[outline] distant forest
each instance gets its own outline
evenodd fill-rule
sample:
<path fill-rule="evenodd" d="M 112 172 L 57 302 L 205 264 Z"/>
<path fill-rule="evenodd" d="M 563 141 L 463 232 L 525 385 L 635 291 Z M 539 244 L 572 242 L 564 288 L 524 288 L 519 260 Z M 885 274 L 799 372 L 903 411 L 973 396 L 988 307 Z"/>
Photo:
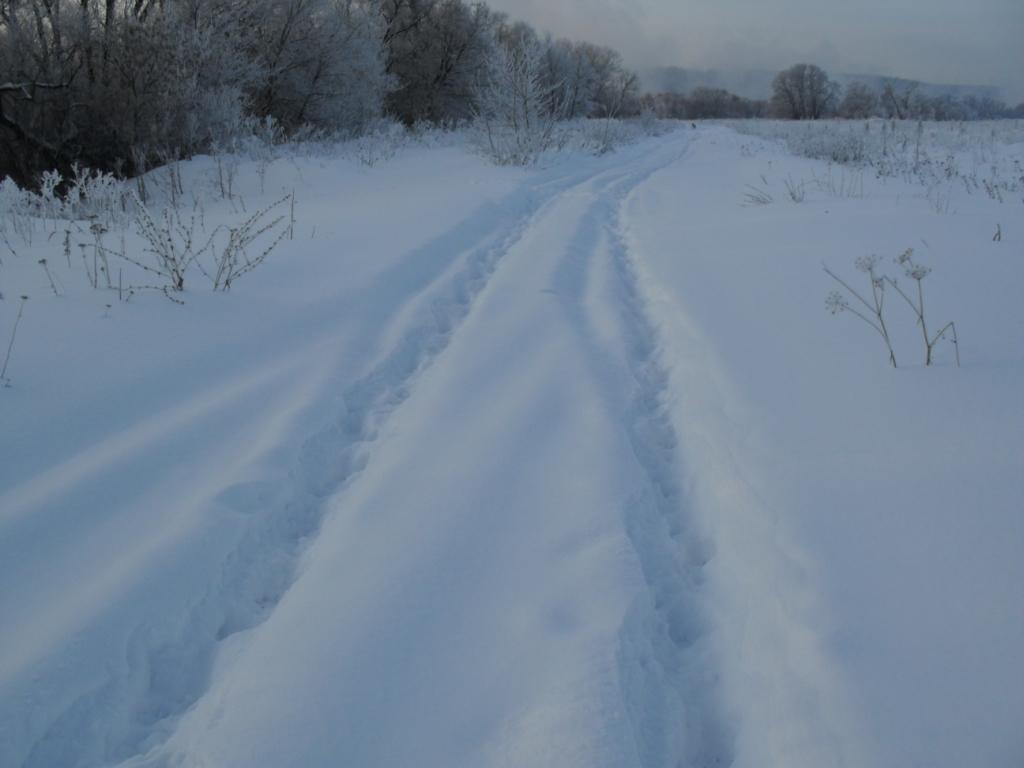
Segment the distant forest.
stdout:
<path fill-rule="evenodd" d="M 1013 118 L 1024 118 L 1024 103 L 1013 108 L 997 97 L 998 89 L 979 86 L 943 86 L 903 79 L 874 76 L 843 76 L 833 79 L 821 69 L 809 64 L 800 64 L 780 73 L 753 71 L 731 73 L 670 67 L 644 72 L 643 82 L 648 93 L 643 102 L 661 116 L 680 119 L 775 117 L 785 119 L 802 119 L 810 117 L 795 109 L 785 92 L 794 85 L 793 72 L 798 71 L 817 80 L 818 86 L 798 84 L 797 89 L 819 87 L 822 110 L 813 118 L 832 117 L 855 119 L 873 117 L 916 120 L 961 121 Z"/>

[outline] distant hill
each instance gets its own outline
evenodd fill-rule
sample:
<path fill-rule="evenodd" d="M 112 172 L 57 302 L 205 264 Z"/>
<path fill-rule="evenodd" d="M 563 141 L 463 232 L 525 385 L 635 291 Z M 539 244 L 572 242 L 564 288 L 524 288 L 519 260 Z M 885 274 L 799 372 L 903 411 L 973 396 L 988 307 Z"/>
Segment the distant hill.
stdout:
<path fill-rule="evenodd" d="M 771 84 L 777 72 L 765 70 L 733 70 L 699 69 L 676 67 L 661 67 L 647 70 L 641 73 L 641 81 L 646 91 L 653 92 L 664 92 L 686 94 L 698 87 L 720 88 L 750 99 L 767 99 L 771 93 Z M 878 75 L 830 73 L 831 78 L 844 86 L 853 81 L 861 81 L 879 91 L 887 80 L 903 85 L 917 84 L 923 94 L 932 97 L 942 95 L 960 96 L 975 95 L 999 99 L 1003 97 L 1001 89 L 992 86 L 936 84 Z"/>

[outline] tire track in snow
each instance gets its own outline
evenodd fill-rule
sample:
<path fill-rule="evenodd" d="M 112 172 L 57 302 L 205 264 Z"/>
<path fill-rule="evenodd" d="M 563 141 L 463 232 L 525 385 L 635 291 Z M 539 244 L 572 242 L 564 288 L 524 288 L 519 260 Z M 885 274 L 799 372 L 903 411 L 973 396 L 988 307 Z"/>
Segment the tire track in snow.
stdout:
<path fill-rule="evenodd" d="M 621 209 L 631 193 L 668 164 L 664 162 L 628 174 L 607 187 L 583 220 L 574 241 L 576 246 L 564 261 L 557 277 L 561 295 L 568 295 L 569 316 L 590 349 L 597 375 L 606 381 L 621 380 L 628 391 L 607 391 L 607 398 L 626 414 L 624 429 L 642 474 L 641 487 L 625 505 L 624 522 L 643 577 L 645 593 L 628 614 L 620 635 L 619 679 L 641 764 L 647 768 L 727 766 L 733 762 L 732 727 L 724 717 L 719 700 L 717 662 L 712 656 L 708 622 L 703 607 L 703 572 L 711 551 L 687 513 L 687 499 L 678 479 L 677 438 L 668 410 L 671 395 L 668 374 L 662 363 L 658 336 L 639 290 L 635 267 L 621 231 Z M 607 269 L 608 287 L 597 306 L 585 307 L 586 284 L 594 278 L 595 267 Z M 616 354 L 610 354 L 608 340 L 600 337 L 611 313 Z M 609 356 L 624 375 L 608 376 Z"/>
<path fill-rule="evenodd" d="M 409 397 L 418 375 L 442 353 L 505 255 L 555 199 L 610 172 L 607 166 L 539 182 L 515 196 L 510 205 L 518 215 L 509 223 L 490 208 L 481 215 L 487 226 L 452 267 L 445 267 L 417 297 L 410 327 L 370 371 L 342 392 L 339 413 L 324 430 L 305 442 L 285 484 L 257 482 L 228 487 L 218 498 L 220 506 L 237 516 L 245 531 L 221 569 L 220 577 L 186 615 L 168 616 L 160 626 L 141 625 L 127 638 L 122 661 L 103 672 L 104 683 L 68 702 L 59 715 L 44 724 L 27 722 L 18 727 L 33 733 L 22 766 L 134 764 L 168 737 L 178 717 L 205 693 L 217 650 L 225 640 L 263 623 L 291 585 L 300 556 L 319 529 L 328 507 L 327 500 L 354 480 L 369 461 L 372 446 L 389 415 Z"/>
<path fill-rule="evenodd" d="M 671 395 L 668 372 L 662 362 L 658 333 L 650 320 L 638 284 L 635 267 L 620 229 L 621 200 L 614 213 L 614 226 L 609 232 L 611 253 L 620 291 L 622 328 L 626 337 L 628 362 L 634 383 L 629 431 L 633 450 L 649 481 L 648 488 L 630 503 L 625 515 L 628 533 L 641 563 L 649 594 L 648 605 L 637 605 L 623 630 L 621 652 L 622 679 L 645 765 L 709 768 L 733 763 L 732 726 L 723 716 L 718 691 L 718 661 L 714 658 L 709 623 L 703 605 L 703 571 L 711 556 L 711 548 L 688 513 L 686 496 L 678 478 L 678 439 L 669 412 Z"/>
<path fill-rule="evenodd" d="M 641 593 L 640 569 L 634 566 L 619 514 L 620 494 L 578 493 L 548 482 L 530 461 L 515 474 L 523 486 L 545 488 L 510 517 L 528 520 L 524 526 L 465 511 L 449 518 L 452 501 L 388 490 L 378 498 L 373 486 L 387 487 L 421 465 L 426 439 L 459 444 L 448 431 L 448 423 L 481 418 L 490 394 L 507 394 L 512 407 L 501 417 L 528 424 L 565 400 L 557 395 L 576 391 L 604 424 L 592 432 L 586 414 L 573 414 L 528 453 L 556 457 L 573 451 L 583 436 L 600 436 L 591 458 L 612 459 L 616 478 L 636 477 L 627 434 L 620 429 L 627 388 L 588 367 L 608 350 L 577 343 L 574 324 L 565 322 L 552 298 L 527 298 L 524 294 L 561 296 L 551 283 L 552 269 L 594 250 L 576 235 L 578 228 L 600 231 L 607 197 L 665 163 L 670 153 L 661 148 L 649 157 L 622 162 L 561 197 L 529 225 L 529 235 L 506 256 L 447 349 L 421 381 L 415 381 L 370 459 L 371 469 L 342 500 L 342 520 L 332 520 L 330 537 L 283 608 L 162 749 L 145 765 L 162 765 L 161 760 L 235 759 L 247 753 L 250 730 L 281 729 L 283 741 L 262 735 L 271 765 L 296 749 L 313 764 L 332 754 L 357 765 L 414 765 L 413 754 L 426 765 L 575 765 L 640 766 L 618 683 L 618 634 L 629 596 Z M 516 656 L 476 623 L 496 606 L 519 616 L 525 606 L 528 616 L 569 585 L 561 581 L 578 568 L 562 561 L 575 547 L 593 506 L 614 538 L 616 555 L 608 560 L 615 583 L 610 609 L 593 658 L 577 649 L 557 672 L 524 685 L 519 706 L 507 708 L 490 738 L 473 738 L 481 723 L 463 713 L 503 709 L 485 688 L 453 681 L 450 696 L 464 706 L 425 708 L 422 701 L 446 694 L 446 686 L 418 667 L 446 670 L 462 653 L 449 654 L 449 643 L 478 649 L 486 661 L 472 678 L 491 677 L 484 668 L 512 666 Z M 274 706 L 249 714 L 246 702 L 254 695 L 294 683 L 316 703 L 311 727 L 302 717 Z M 485 489 L 503 474 L 501 456 L 518 468 L 515 456 L 524 446 L 499 423 L 492 434 L 511 449 L 478 466 L 468 455 L 461 482 L 479 477 Z M 549 665 L 562 643 L 524 631 L 522 646 L 534 648 L 536 656 L 519 659 L 524 682 Z M 558 603 L 599 605 L 605 599 L 595 581 L 569 577 L 574 587 Z M 259 666 L 298 643 L 316 662 L 263 673 Z M 332 610 L 335 600 L 347 609 L 310 633 L 320 639 L 309 642 L 293 630 Z M 350 519 L 346 498 L 375 512 L 360 526 Z M 492 537 L 501 541 L 482 558 L 490 564 L 480 569 L 475 543 Z M 526 605 L 500 596 L 511 581 L 529 597 Z M 440 593 L 466 609 L 432 609 L 433 596 Z M 450 735 L 465 741 L 462 759 L 451 759 Z M 478 383 L 470 372 L 488 360 L 493 372 Z M 491 493 L 483 492 L 468 508 L 490 509 Z M 551 529 L 573 531 L 568 553 Z M 432 507 L 427 535 L 417 536 L 423 511 Z M 347 722 L 333 729 L 320 712 L 335 713 Z M 519 350 L 501 361 L 489 357 L 494 348 Z M 613 390 L 612 408 L 602 409 L 601 389 Z M 323 584 L 360 584 L 354 593 L 344 586 L 326 593 Z M 532 549 L 548 537 L 559 553 Z M 488 389 L 507 376 L 522 386 Z M 460 463 L 442 450 L 443 461 L 434 467 Z M 347 569 L 345 551 L 363 565 Z M 330 662 L 334 647 L 347 660 Z M 393 628 L 403 640 L 383 640 Z M 488 585 L 477 594 L 464 584 Z M 546 617 L 538 633 L 551 635 Z M 561 348 L 566 354 L 553 360 L 550 351 Z M 453 572 L 462 576 L 443 589 Z M 510 368 L 528 371 L 522 380 Z M 574 273 L 567 288 L 579 287 Z M 543 331 L 550 325 L 553 347 Z M 411 532 L 415 544 L 401 543 Z M 472 403 L 464 413 L 456 403 Z"/>

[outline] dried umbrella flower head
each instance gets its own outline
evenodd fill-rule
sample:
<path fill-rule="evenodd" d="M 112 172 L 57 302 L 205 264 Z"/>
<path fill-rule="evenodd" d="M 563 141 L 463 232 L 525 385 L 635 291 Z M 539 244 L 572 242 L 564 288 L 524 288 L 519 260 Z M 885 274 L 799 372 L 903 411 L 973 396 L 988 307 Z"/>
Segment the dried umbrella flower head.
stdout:
<path fill-rule="evenodd" d="M 860 256 L 855 261 L 855 267 L 860 271 L 868 273 L 872 272 L 879 262 L 879 258 L 875 255 L 869 256 Z"/>
<path fill-rule="evenodd" d="M 917 263 L 913 261 L 914 249 L 910 248 L 903 252 L 900 256 L 896 257 L 896 263 L 904 269 L 906 276 L 917 281 L 921 281 L 931 272 L 931 268 Z"/>
<path fill-rule="evenodd" d="M 831 291 L 825 300 L 826 308 L 831 314 L 835 315 L 849 308 L 849 303 L 841 293 L 837 291 Z"/>

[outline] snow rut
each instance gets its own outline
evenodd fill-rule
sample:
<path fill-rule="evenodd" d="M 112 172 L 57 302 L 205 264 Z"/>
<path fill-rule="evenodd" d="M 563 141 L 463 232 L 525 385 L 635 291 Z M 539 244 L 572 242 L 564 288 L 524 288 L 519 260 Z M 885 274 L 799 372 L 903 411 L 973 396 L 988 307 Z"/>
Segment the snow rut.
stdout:
<path fill-rule="evenodd" d="M 99 674 L 101 682 L 91 691 L 70 701 L 50 723 L 22 724 L 26 731 L 34 731 L 24 758 L 14 758 L 22 766 L 149 764 L 145 754 L 156 755 L 177 721 L 206 691 L 216 653 L 224 641 L 265 621 L 293 582 L 299 557 L 319 529 L 328 508 L 326 500 L 356 478 L 369 460 L 370 450 L 388 416 L 408 398 L 418 375 L 441 354 L 504 256 L 552 200 L 606 172 L 606 168 L 561 177 L 519 192 L 508 204 L 515 216 L 486 207 L 475 224 L 461 225 L 459 237 L 437 239 L 438 247 L 463 244 L 464 255 L 452 264 L 450 259 L 433 259 L 439 269 L 412 300 L 416 307 L 407 330 L 370 371 L 344 390 L 336 418 L 304 444 L 286 483 L 255 482 L 227 488 L 217 501 L 237 515 L 244 532 L 221 568 L 220 577 L 186 615 L 168 616 L 161 626 L 139 626 L 125 643 L 124 659 Z"/>
<path fill-rule="evenodd" d="M 588 353 L 594 378 L 604 382 L 606 400 L 614 411 L 622 414 L 623 434 L 640 470 L 637 488 L 623 506 L 624 525 L 642 575 L 642 592 L 625 619 L 619 638 L 618 671 L 620 688 L 631 726 L 637 762 L 646 768 L 730 766 L 734 759 L 733 725 L 723 714 L 719 692 L 719 661 L 714 657 L 703 587 L 705 567 L 712 555 L 711 548 L 690 515 L 688 498 L 679 480 L 678 440 L 669 411 L 672 396 L 658 336 L 640 291 L 634 261 L 622 234 L 621 212 L 626 199 L 651 176 L 682 157 L 670 149 L 647 164 L 638 164 L 599 186 L 554 276 L 558 294 L 564 299 L 567 316 Z"/>
<path fill-rule="evenodd" d="M 639 288 L 633 260 L 621 232 L 621 208 L 629 194 L 666 164 L 662 163 L 624 176 L 606 187 L 580 225 L 573 251 L 563 263 L 558 283 L 574 288 L 575 322 L 584 338 L 600 337 L 597 328 L 607 313 L 616 318 L 617 367 L 625 369 L 624 386 L 607 395 L 624 413 L 624 430 L 641 471 L 641 486 L 627 502 L 624 514 L 627 533 L 642 572 L 646 592 L 633 606 L 620 633 L 619 678 L 640 764 L 648 768 L 729 766 L 733 761 L 733 726 L 724 718 L 718 692 L 718 663 L 712 654 L 709 624 L 703 605 L 703 572 L 712 551 L 688 513 L 688 501 L 678 478 L 678 440 L 669 414 L 670 400 L 669 377 L 661 359 L 658 333 L 651 322 Z M 600 302 L 588 311 L 579 308 L 597 258 L 604 258 L 610 286 Z M 595 340 L 594 356 L 608 360 L 608 344 Z M 615 305 L 609 314 L 608 300 Z"/>
<path fill-rule="evenodd" d="M 620 662 L 622 679 L 644 766 L 686 765 L 701 768 L 730 765 L 733 760 L 731 726 L 723 717 L 719 700 L 717 661 L 713 656 L 702 594 L 703 572 L 712 550 L 687 513 L 687 499 L 677 477 L 677 437 L 668 412 L 671 395 L 667 372 L 661 362 L 658 337 L 647 316 L 628 249 L 617 228 L 610 232 L 611 249 L 621 291 L 622 320 L 627 342 L 629 367 L 635 384 L 629 422 L 629 434 L 633 450 L 648 480 L 648 487 L 629 503 L 626 513 L 627 530 L 641 564 L 650 601 L 636 605 L 623 630 Z"/>

